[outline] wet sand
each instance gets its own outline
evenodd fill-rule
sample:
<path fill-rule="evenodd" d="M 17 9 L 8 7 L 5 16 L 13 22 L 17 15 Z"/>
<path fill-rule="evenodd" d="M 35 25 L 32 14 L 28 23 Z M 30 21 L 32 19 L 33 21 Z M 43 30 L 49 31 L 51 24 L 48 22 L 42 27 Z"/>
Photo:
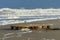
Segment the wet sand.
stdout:
<path fill-rule="evenodd" d="M 0 26 L 0 40 L 60 40 L 60 30 L 50 30 L 44 31 L 42 30 L 30 32 L 24 32 L 26 31 L 23 32 L 19 30 L 12 30 L 10 29 L 10 25 L 3 25 L 5 26 Z M 45 24 L 53 24 L 53 26 L 51 27 L 56 28 L 60 28 L 60 19 L 56 19 L 58 20 L 52 20 L 42 21 L 32 22 L 30 23 L 34 23 Z"/>

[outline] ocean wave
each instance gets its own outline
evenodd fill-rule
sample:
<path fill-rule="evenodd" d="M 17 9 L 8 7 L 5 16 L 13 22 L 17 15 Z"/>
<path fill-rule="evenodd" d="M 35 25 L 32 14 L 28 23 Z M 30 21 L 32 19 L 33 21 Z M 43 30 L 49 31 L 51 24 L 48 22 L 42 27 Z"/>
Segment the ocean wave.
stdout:
<path fill-rule="evenodd" d="M 2 16 L 10 18 L 15 18 L 23 16 L 42 16 L 55 15 L 60 15 L 60 8 L 55 9 L 53 8 L 43 9 L 41 8 L 37 9 L 39 8 L 33 9 L 21 9 L 23 8 L 18 9 L 6 8 L 1 8 L 0 11 L 0 18 Z"/>
<path fill-rule="evenodd" d="M 17 23 L 24 23 L 25 21 L 28 22 L 38 21 L 47 20 L 55 19 L 60 18 L 60 8 L 49 8 L 45 9 L 39 8 L 31 9 L 19 8 L 21 9 L 14 8 L 16 9 L 10 8 L 0 8 L 0 25 L 12 24 Z"/>

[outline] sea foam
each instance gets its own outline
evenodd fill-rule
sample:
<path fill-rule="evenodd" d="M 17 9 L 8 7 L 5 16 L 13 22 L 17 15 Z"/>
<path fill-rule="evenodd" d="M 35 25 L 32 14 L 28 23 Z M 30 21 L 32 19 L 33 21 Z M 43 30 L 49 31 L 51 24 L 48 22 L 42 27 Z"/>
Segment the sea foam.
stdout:
<path fill-rule="evenodd" d="M 29 22 L 38 21 L 49 20 L 56 19 L 60 18 L 60 8 L 49 8 L 45 9 L 39 8 L 32 9 L 28 9 L 22 8 L 24 9 L 21 8 L 17 9 L 16 7 L 15 9 L 9 8 L 0 8 L 0 25 L 12 24 L 16 23 L 20 23 Z"/>

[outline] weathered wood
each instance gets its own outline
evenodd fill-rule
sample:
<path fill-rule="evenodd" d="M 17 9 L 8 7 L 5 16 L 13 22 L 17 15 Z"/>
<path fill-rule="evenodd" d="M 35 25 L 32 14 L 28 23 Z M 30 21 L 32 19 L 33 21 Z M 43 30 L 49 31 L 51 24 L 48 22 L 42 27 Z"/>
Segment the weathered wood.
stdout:
<path fill-rule="evenodd" d="M 19 30 L 17 29 L 21 28 L 19 29 L 27 28 L 31 30 L 36 30 L 40 29 L 41 26 L 41 29 L 48 30 L 46 29 L 50 29 L 51 26 L 48 24 L 31 24 L 33 25 L 30 24 L 26 25 L 28 24 L 23 24 L 21 25 L 12 25 L 11 28 L 12 30 L 15 26 L 15 29 Z"/>

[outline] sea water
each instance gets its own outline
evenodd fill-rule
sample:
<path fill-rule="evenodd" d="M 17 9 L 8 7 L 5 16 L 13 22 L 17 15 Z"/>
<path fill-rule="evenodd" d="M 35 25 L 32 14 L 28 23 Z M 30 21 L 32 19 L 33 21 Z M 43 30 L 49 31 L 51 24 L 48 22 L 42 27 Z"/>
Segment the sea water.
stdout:
<path fill-rule="evenodd" d="M 11 19 L 12 18 L 8 19 L 10 18 L 6 18 L 0 17 L 0 25 L 12 24 L 17 23 L 24 23 L 26 21 L 27 22 L 38 21 L 47 20 L 56 19 L 60 17 L 60 15 L 51 15 L 49 16 L 24 16 Z"/>
<path fill-rule="evenodd" d="M 39 21 L 48 20 L 60 18 L 60 8 L 55 9 L 57 8 L 50 8 L 44 9 L 40 8 L 30 9 L 24 9 L 20 8 L 18 9 L 14 8 L 16 9 L 8 8 L 0 8 L 0 25 L 12 24 L 17 23 L 22 23 L 26 22 Z"/>

